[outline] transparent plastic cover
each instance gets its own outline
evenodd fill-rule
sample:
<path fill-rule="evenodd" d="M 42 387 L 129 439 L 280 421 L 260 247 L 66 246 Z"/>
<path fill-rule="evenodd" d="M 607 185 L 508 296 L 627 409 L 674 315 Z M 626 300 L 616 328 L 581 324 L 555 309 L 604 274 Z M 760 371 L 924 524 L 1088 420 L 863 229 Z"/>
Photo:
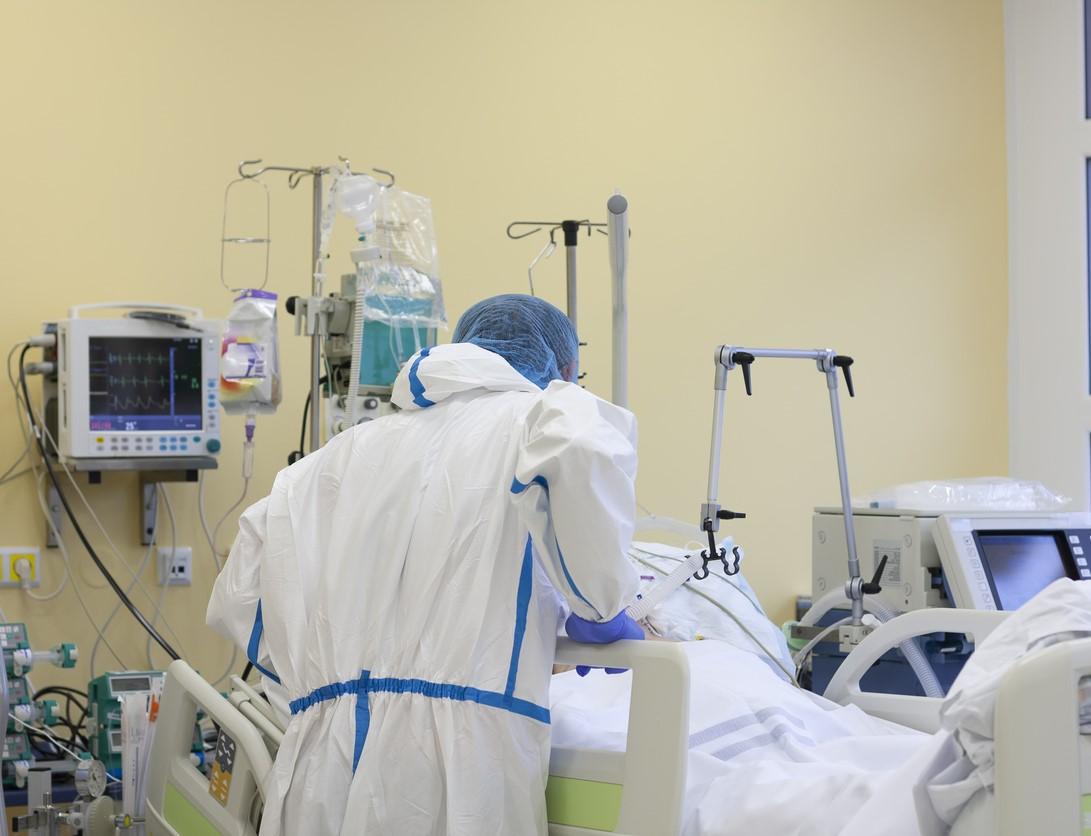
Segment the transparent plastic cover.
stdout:
<path fill-rule="evenodd" d="M 441 283 L 439 279 L 438 256 L 430 200 L 395 187 L 382 189 L 379 199 L 374 234 L 361 236 L 364 243 L 374 244 L 378 249 L 378 259 L 359 262 L 357 271 L 358 279 L 362 284 L 365 320 L 383 322 L 394 328 L 413 327 L 439 328 L 447 326 L 447 321 Z"/>
<path fill-rule="evenodd" d="M 898 485 L 880 490 L 854 503 L 859 507 L 894 508 L 909 510 L 946 512 L 961 511 L 1060 511 L 1070 504 L 1071 499 L 1054 493 L 1039 482 L 1018 480 L 1004 477 L 983 477 L 963 480 L 925 481 Z"/>

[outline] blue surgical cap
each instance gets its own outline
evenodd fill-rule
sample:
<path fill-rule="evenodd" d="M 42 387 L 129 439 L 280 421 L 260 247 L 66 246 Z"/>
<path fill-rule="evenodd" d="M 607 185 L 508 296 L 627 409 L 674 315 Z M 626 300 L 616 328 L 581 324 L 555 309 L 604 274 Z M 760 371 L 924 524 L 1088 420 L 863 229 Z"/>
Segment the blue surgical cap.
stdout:
<path fill-rule="evenodd" d="M 517 371 L 543 390 L 551 380 L 565 379 L 562 370 L 568 368 L 571 381 L 576 379 L 578 360 L 578 339 L 572 323 L 562 311 L 542 299 L 522 294 L 504 294 L 483 300 L 470 307 L 457 322 L 453 337 L 453 343 L 472 343 L 501 356 Z"/>

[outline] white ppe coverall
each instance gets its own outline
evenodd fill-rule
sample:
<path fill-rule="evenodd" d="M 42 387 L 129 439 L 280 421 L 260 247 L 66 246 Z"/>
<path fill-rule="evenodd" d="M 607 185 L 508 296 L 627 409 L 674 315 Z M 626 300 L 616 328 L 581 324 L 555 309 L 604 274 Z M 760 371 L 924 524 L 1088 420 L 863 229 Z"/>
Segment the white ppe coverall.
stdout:
<path fill-rule="evenodd" d="M 313 834 L 520 836 L 546 833 L 545 798 L 550 739 L 548 693 L 556 636 L 567 607 L 586 620 L 613 618 L 634 599 L 639 581 L 625 554 L 633 532 L 636 424 L 632 415 L 568 382 L 555 381 L 542 391 L 495 354 L 468 343 L 424 349 L 406 365 L 394 386 L 393 400 L 403 411 L 343 432 L 321 449 L 277 474 L 270 496 L 247 509 L 225 568 L 215 583 L 207 614 L 208 624 L 239 644 L 264 677 L 279 681 L 291 702 L 292 717 L 266 788 L 261 836 Z"/>

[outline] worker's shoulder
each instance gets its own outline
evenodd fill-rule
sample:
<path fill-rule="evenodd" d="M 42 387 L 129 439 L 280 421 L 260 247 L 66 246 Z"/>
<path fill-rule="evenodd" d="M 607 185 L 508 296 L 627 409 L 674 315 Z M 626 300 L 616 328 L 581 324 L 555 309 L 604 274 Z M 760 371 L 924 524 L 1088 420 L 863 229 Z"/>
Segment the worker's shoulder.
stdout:
<path fill-rule="evenodd" d="M 566 416 L 577 422 L 602 420 L 619 427 L 635 426 L 635 418 L 631 412 L 604 399 L 576 384 L 564 381 L 552 381 L 539 395 L 531 410 L 532 417 L 551 418 Z"/>
<path fill-rule="evenodd" d="M 343 460 L 351 448 L 353 431 L 345 431 L 334 436 L 321 447 L 279 471 L 274 481 L 274 488 L 287 489 L 320 473 L 324 474 L 338 469 L 338 463 Z"/>

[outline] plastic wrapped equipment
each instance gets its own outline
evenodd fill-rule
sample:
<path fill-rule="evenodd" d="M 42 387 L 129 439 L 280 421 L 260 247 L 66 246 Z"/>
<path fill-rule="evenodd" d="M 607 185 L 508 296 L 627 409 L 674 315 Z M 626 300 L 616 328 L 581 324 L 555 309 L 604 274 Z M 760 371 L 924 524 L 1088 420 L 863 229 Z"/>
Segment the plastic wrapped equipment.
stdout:
<path fill-rule="evenodd" d="M 1039 482 L 1018 480 L 1000 477 L 984 477 L 964 480 L 930 481 L 902 484 L 881 490 L 857 502 L 857 506 L 876 508 L 893 508 L 918 511 L 953 512 L 998 511 L 1060 511 L 1071 502 L 1070 498 L 1055 494 Z"/>
<path fill-rule="evenodd" d="M 438 265 L 438 258 L 430 200 L 396 187 L 381 187 L 366 175 L 351 175 L 338 180 L 335 198 L 338 209 L 353 218 L 361 245 L 353 252 L 356 269 L 353 381 L 356 387 L 390 387 L 402 365 L 421 348 L 435 344 L 435 330 L 447 324 Z"/>

